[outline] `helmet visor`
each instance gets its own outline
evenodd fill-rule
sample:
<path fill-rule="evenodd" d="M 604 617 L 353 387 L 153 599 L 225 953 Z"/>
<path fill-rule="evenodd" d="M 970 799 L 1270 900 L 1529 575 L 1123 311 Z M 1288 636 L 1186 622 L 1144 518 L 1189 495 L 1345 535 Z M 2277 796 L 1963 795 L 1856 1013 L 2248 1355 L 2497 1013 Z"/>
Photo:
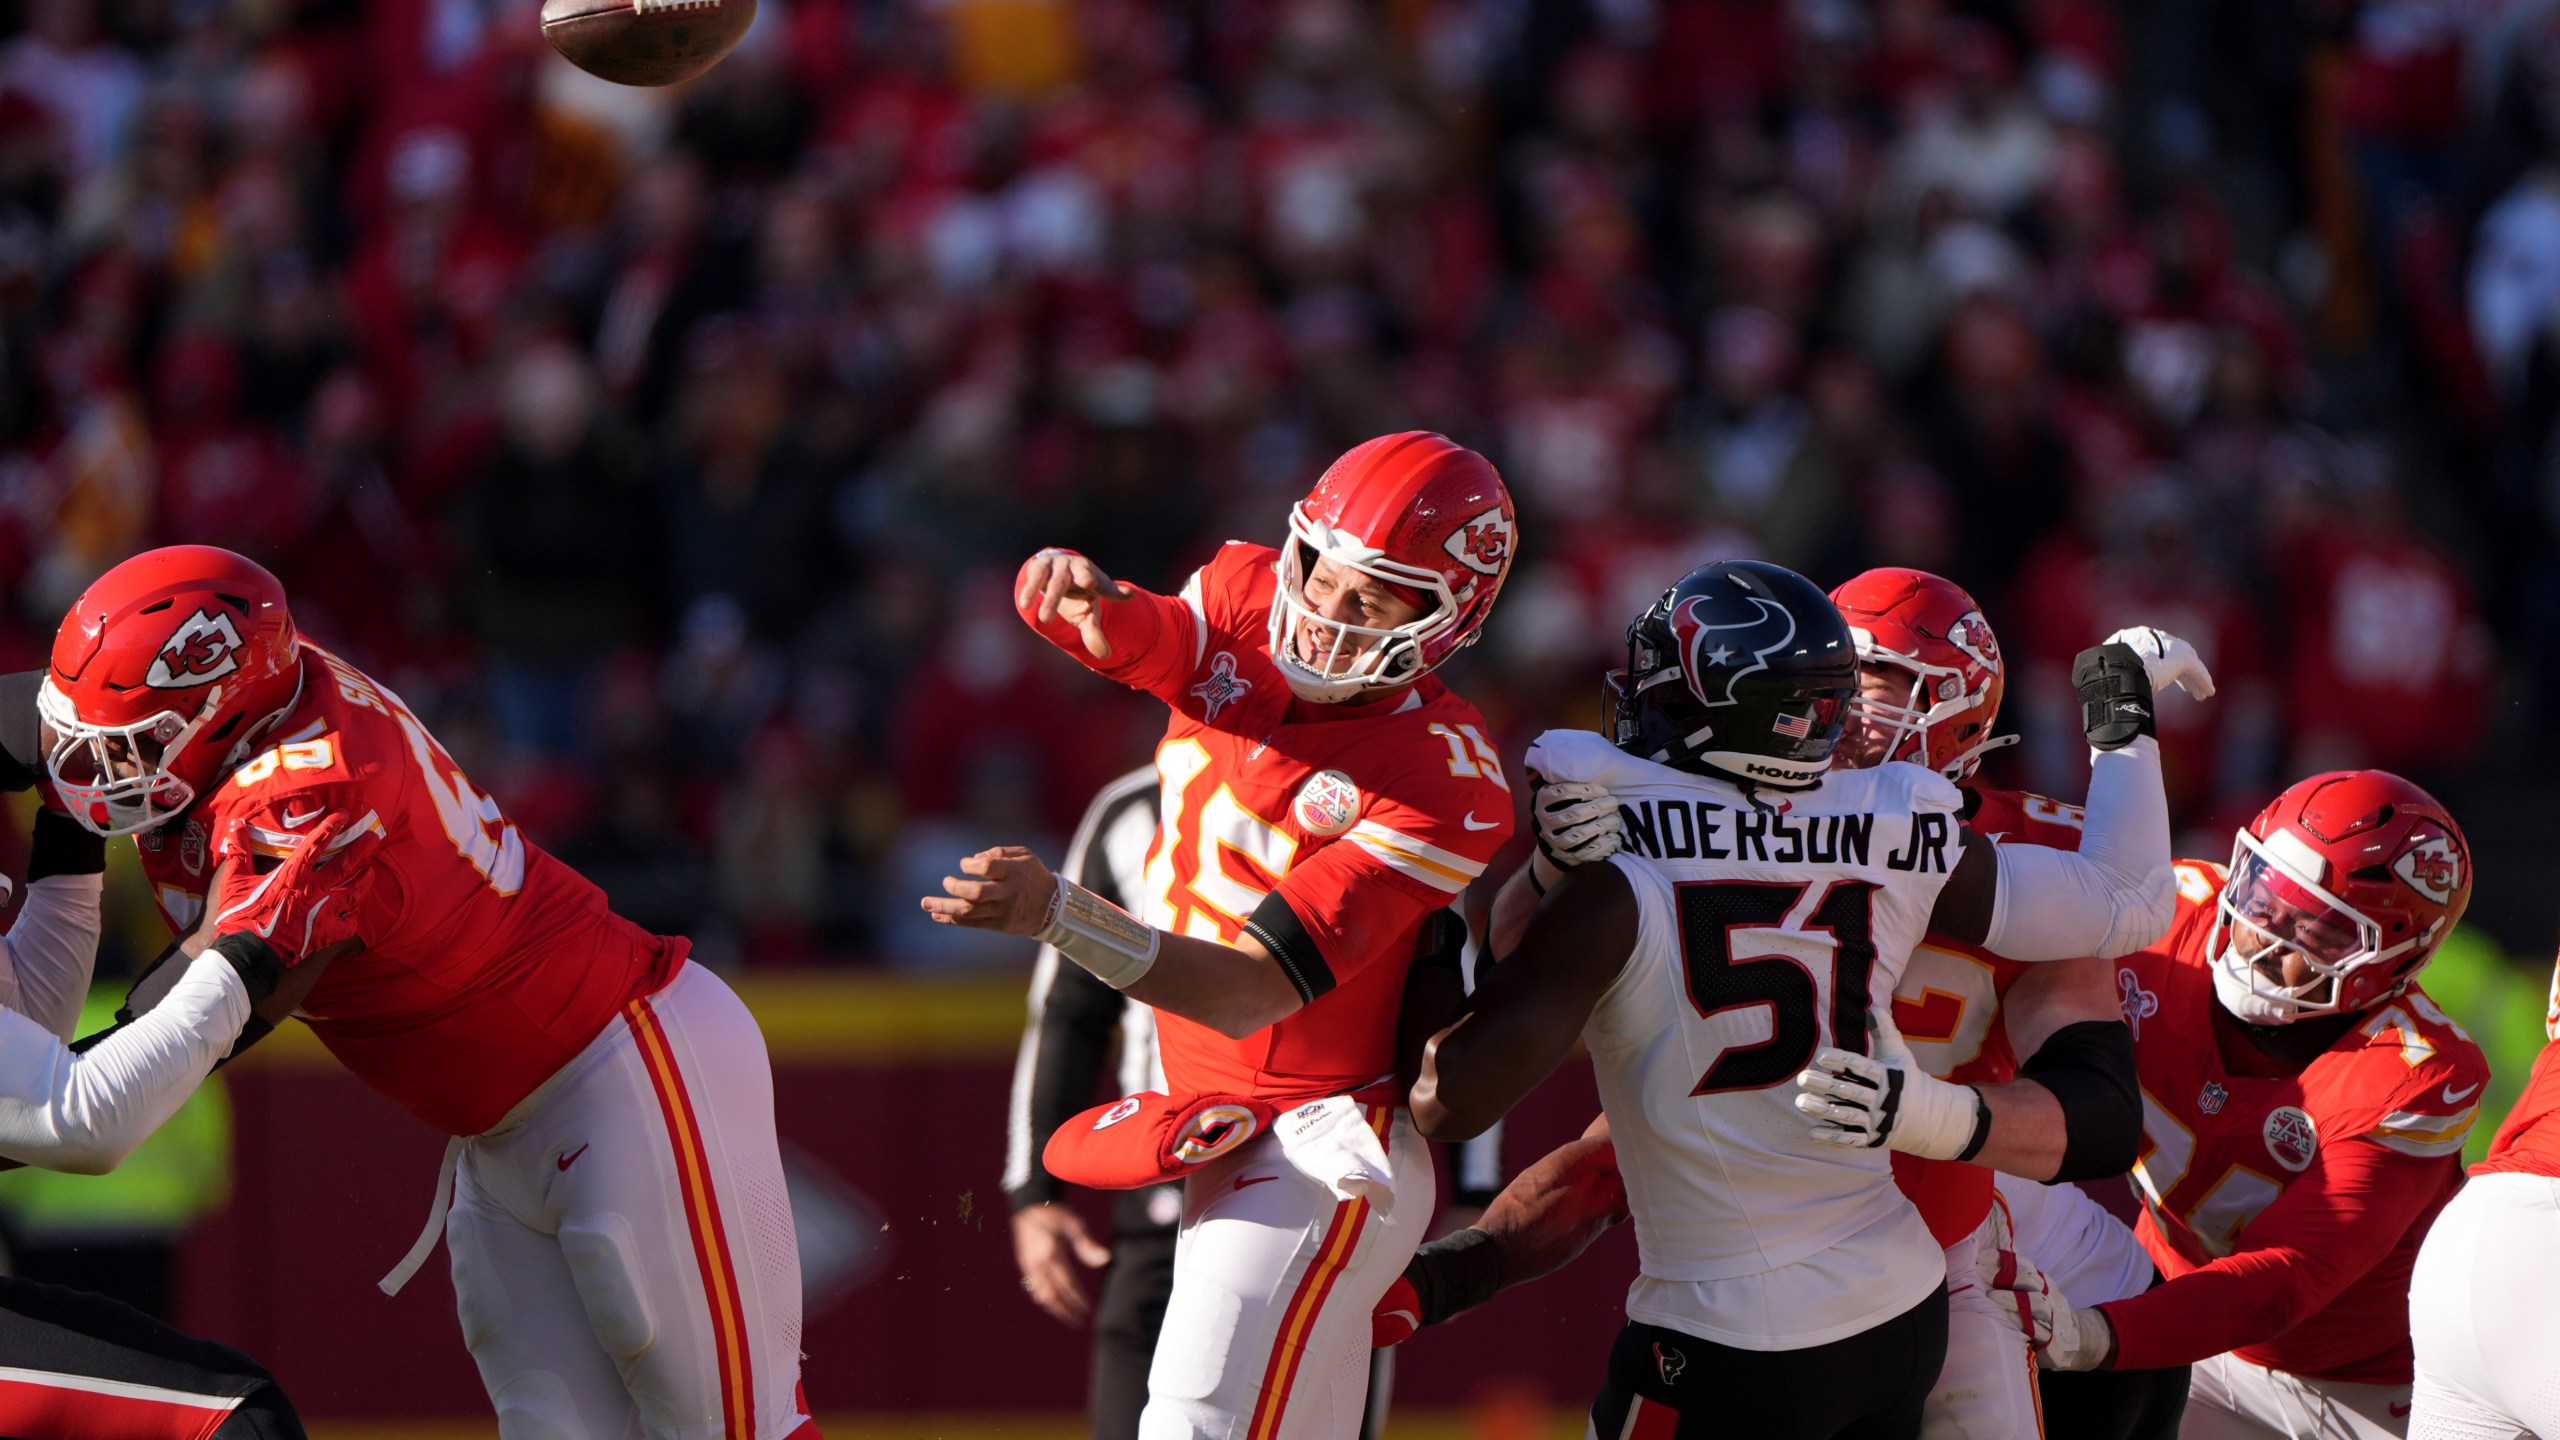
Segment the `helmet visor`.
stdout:
<path fill-rule="evenodd" d="M 2278 862 L 2266 843 L 2243 830 L 2218 905 L 2227 936 L 2223 963 L 2256 994 L 2299 1013 L 2321 1013 L 2340 1009 L 2342 982 L 2350 973 L 2382 959 L 2380 927 L 2339 898 Z M 2279 833 L 2278 844 L 2293 837 Z"/>

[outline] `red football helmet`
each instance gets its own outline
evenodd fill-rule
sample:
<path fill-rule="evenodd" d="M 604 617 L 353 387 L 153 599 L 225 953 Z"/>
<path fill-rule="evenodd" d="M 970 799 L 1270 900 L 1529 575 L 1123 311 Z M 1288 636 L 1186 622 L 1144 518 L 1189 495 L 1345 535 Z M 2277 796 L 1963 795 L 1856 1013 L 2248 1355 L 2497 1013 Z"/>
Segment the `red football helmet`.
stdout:
<path fill-rule="evenodd" d="M 97 834 L 112 836 L 144 831 L 180 813 L 208 786 L 246 757 L 268 722 L 295 700 L 301 676 L 297 635 L 280 582 L 264 568 L 235 553 L 207 546 L 173 546 L 148 551 L 111 568 L 75 601 L 58 630 L 38 699 L 40 714 L 53 733 L 45 762 L 55 790 L 69 813 Z"/>
<path fill-rule="evenodd" d="M 2273 1025 L 2311 1016 L 2363 1011 L 2397 996 L 2429 960 L 2467 906 L 2474 873 L 2466 838 L 2447 811 L 2417 785 L 2387 772 L 2364 770 L 2316 775 L 2287 789 L 2238 835 L 2212 941 L 2216 994 L 2236 1017 Z M 2283 972 L 2289 955 L 2307 964 L 2308 977 L 2287 985 Z"/>
<path fill-rule="evenodd" d="M 1898 704 L 1863 696 L 1852 702 L 1851 726 L 1842 743 L 1841 762 L 1862 768 L 1896 760 L 1921 764 L 1959 783 L 1970 777 L 1987 751 L 2015 742 L 2016 736 L 1991 736 L 2005 689 L 2004 666 L 1994 634 L 1971 595 L 1951 581 L 1924 571 L 1886 566 L 1864 572 L 1834 590 L 1830 597 L 1852 630 L 1862 670 L 1884 667 L 1910 674 L 1907 696 Z"/>
<path fill-rule="evenodd" d="M 1517 529 L 1510 497 L 1495 469 L 1479 454 L 1432 432 L 1406 432 L 1375 438 L 1341 455 L 1290 515 L 1288 542 L 1282 548 L 1269 628 L 1271 656 L 1295 694 L 1314 701 L 1346 701 L 1366 691 L 1411 683 L 1476 638 L 1516 552 Z M 1319 557 L 1401 588 L 1426 607 L 1423 615 L 1403 626 L 1376 629 L 1328 619 L 1305 603 L 1304 584 Z M 1313 664 L 1300 657 L 1291 639 L 1303 631 L 1323 652 Z"/>

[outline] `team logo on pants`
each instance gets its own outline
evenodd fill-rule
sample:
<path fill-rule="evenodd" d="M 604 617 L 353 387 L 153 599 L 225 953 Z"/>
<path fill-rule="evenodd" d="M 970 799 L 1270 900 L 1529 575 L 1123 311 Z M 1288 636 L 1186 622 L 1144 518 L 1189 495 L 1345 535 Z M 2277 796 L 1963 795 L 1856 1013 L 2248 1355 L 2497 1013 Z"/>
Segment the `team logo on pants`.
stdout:
<path fill-rule="evenodd" d="M 1675 1384 L 1679 1376 L 1685 1370 L 1688 1360 L 1683 1352 L 1656 1341 L 1652 1348 L 1663 1383 L 1667 1386 Z"/>

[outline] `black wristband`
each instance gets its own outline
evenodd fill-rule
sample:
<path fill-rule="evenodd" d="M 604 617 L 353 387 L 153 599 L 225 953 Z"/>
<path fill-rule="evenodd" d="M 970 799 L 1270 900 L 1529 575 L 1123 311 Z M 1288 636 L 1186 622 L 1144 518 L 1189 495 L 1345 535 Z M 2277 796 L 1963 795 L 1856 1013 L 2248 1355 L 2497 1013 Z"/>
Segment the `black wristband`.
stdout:
<path fill-rule="evenodd" d="M 1971 1162 L 1986 1144 L 1993 1125 L 1992 1111 L 1982 1091 L 1977 1087 L 1968 1087 L 1972 1092 L 1975 1110 L 1975 1122 L 1971 1140 L 1954 1158 L 1957 1162 Z"/>
<path fill-rule="evenodd" d="M 2054 1182 L 2110 1178 L 2128 1173 L 2141 1146 L 2143 1118 L 2131 1032 L 2124 1022 L 2091 1020 L 2072 1023 L 2055 1032 L 2019 1068 L 2019 1077 L 2039 1083 L 2056 1097 L 2065 1122 L 2065 1148 Z"/>
<path fill-rule="evenodd" d="M 105 864 L 105 839 L 67 815 L 48 807 L 39 809 L 32 829 L 27 877 L 29 884 L 56 875 L 102 875 Z"/>
<path fill-rule="evenodd" d="M 208 948 L 228 961 L 244 983 L 253 1005 L 261 1003 L 271 996 L 281 981 L 286 966 L 282 956 L 263 939 L 251 932 L 241 931 L 222 935 Z"/>
<path fill-rule="evenodd" d="M 1488 1232 L 1470 1227 L 1419 1247 L 1403 1274 L 1414 1287 L 1419 1304 L 1419 1325 L 1428 1327 L 1487 1302 L 1503 1288 L 1504 1264 L 1500 1248 Z"/>
<path fill-rule="evenodd" d="M 2122 642 L 2112 642 L 2081 651 L 2074 661 L 2073 682 L 2082 706 L 2084 730 L 2090 744 L 2103 751 L 2121 748 L 2140 736 L 2156 736 L 2154 701 L 2147 670 L 2140 655 Z"/>

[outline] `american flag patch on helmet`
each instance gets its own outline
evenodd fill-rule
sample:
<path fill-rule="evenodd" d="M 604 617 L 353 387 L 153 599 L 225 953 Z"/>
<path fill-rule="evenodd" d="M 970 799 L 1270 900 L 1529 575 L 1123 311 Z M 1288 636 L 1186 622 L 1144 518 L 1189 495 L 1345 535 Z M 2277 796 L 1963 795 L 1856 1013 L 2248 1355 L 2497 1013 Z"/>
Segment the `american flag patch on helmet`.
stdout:
<path fill-rule="evenodd" d="M 1798 739 L 1809 738 L 1813 720 L 1808 716 L 1780 713 L 1772 720 L 1772 728 L 1776 733 Z"/>

